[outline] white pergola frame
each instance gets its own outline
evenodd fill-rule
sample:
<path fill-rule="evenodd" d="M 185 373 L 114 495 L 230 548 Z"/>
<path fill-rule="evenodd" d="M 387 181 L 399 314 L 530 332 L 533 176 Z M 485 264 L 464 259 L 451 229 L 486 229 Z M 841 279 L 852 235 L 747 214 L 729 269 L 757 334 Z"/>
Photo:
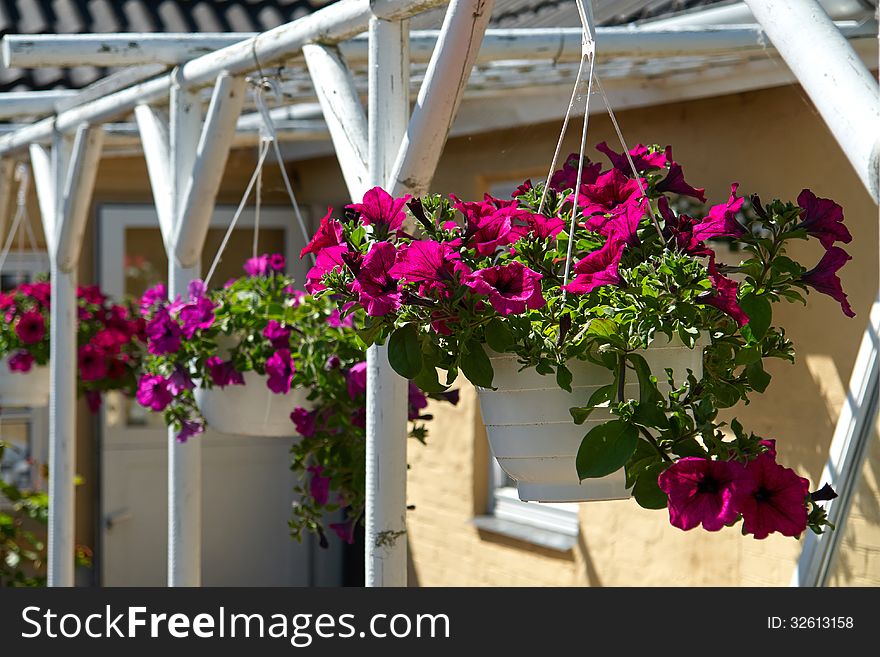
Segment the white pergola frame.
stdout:
<path fill-rule="evenodd" d="M 140 65 L 110 77 L 106 85 L 85 95 L 65 93 L 24 94 L 14 99 L 16 115 L 52 111 L 53 115 L 0 137 L 0 162 L 29 149 L 50 256 L 53 293 L 51 340 L 49 583 L 52 587 L 73 585 L 73 470 L 75 446 L 75 340 L 76 268 L 104 134 L 102 125 L 133 111 L 144 150 L 169 264 L 169 295 L 185 294 L 189 281 L 198 276 L 203 242 L 245 97 L 244 74 L 303 55 L 351 196 L 355 201 L 372 185 L 382 185 L 394 195 L 426 192 L 486 30 L 494 0 L 451 0 L 442 29 L 410 38 L 407 18 L 446 3 L 442 0 L 343 0 L 297 20 L 259 35 L 211 35 L 222 49 L 190 59 L 207 39 L 144 39 L 144 49 L 134 54 L 113 45 L 113 37 L 53 37 L 53 60 L 39 44 L 40 38 L 5 37 L 3 59 L 11 65 Z M 746 47 L 768 35 L 809 94 L 876 202 L 878 194 L 877 84 L 839 30 L 814 0 L 745 0 L 762 26 L 633 34 L 598 30 L 599 54 L 606 43 L 648 54 L 674 51 L 685 34 L 693 51 L 716 52 Z M 368 586 L 406 585 L 406 385 L 389 367 L 384 346 L 368 351 L 366 569 Z M 169 587 L 200 584 L 201 471 L 198 440 L 179 445 L 169 431 Z M 877 303 L 851 384 L 850 407 L 843 412 L 834 443 L 848 467 L 830 471 L 831 484 L 846 487 L 857 475 L 876 405 L 877 373 Z M 541 57 L 556 46 L 559 59 L 580 54 L 579 31 L 535 31 L 520 41 L 491 32 L 481 58 Z M 369 62 L 368 113 L 364 112 L 346 59 Z M 411 116 L 408 98 L 410 54 L 429 65 Z M 840 532 L 805 550 L 802 562 L 826 561 Z M 213 84 L 213 94 L 204 115 L 197 89 Z M 157 74 L 168 63 L 177 64 L 170 74 Z M 833 506 L 845 518 L 847 501 Z"/>

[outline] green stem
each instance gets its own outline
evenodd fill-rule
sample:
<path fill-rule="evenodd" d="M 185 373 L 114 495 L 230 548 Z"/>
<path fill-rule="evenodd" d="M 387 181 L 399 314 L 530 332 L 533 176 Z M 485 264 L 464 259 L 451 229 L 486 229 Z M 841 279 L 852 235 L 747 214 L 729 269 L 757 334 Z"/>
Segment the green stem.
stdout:
<path fill-rule="evenodd" d="M 618 401 L 624 403 L 625 399 L 626 354 L 620 354 L 618 358 L 618 370 L 617 393 Z M 671 463 L 673 461 L 666 452 L 660 446 L 652 435 L 643 427 L 639 427 L 640 432 L 645 438 L 656 450 L 663 460 Z"/>

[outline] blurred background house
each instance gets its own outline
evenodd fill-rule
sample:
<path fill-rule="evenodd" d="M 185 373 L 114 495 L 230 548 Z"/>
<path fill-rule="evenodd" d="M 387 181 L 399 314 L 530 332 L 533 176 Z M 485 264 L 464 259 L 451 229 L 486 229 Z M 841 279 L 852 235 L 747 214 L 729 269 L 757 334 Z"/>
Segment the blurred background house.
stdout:
<path fill-rule="evenodd" d="M 691 183 L 705 188 L 711 204 L 727 199 L 731 181 L 745 192 L 793 200 L 804 186 L 841 203 L 854 240 L 847 248 L 854 258 L 840 277 L 858 317 L 847 320 L 830 298 L 811 295 L 809 308 L 786 304 L 775 312 L 799 351 L 795 365 L 771 364 L 774 379 L 767 393 L 735 413 L 749 430 L 776 439 L 788 465 L 819 481 L 867 315 L 878 286 L 878 210 L 810 102 L 772 47 L 758 47 L 700 54 L 686 51 L 665 57 L 603 56 L 599 39 L 597 65 L 628 142 L 671 144 Z M 574 505 L 542 505 L 521 503 L 490 455 L 473 389 L 464 385 L 457 409 L 437 408 L 428 446 L 409 445 L 408 513 L 411 585 L 787 585 L 801 550 L 798 541 L 775 536 L 759 542 L 736 531 L 684 533 L 670 526 L 665 513 L 641 510 L 632 500 Z M 251 439 L 205 434 L 204 584 L 301 585 L 359 583 L 361 558 L 358 547 L 321 550 L 311 540 L 300 546 L 288 538 L 286 522 L 292 500 L 287 444 L 276 439 Z M 99 417 L 79 408 L 77 469 L 85 481 L 77 493 L 77 542 L 95 547 L 95 568 L 82 574 L 82 585 L 164 584 L 166 507 L 165 425 L 126 399 L 110 397 Z M 432 191 L 476 198 L 487 192 L 506 197 L 521 180 L 546 176 L 577 66 L 550 58 L 501 68 L 487 62 L 477 66 L 435 177 Z M 137 293 L 165 277 L 166 263 L 144 160 L 136 137 L 121 127 L 112 134 L 100 165 L 80 274 L 81 281 L 99 283 L 112 294 Z M 42 2 L 20 0 L 0 3 L 0 29 L 5 33 L 127 32 L 255 32 L 270 29 L 328 3 L 313 0 L 204 2 L 108 0 Z M 293 64 L 264 73 L 282 80 L 282 95 L 271 100 L 284 140 L 284 162 L 312 222 L 350 201 L 317 105 L 307 114 L 312 92 L 306 75 Z M 838 585 L 880 585 L 880 444 L 875 431 L 831 582 Z M 734 0 L 593 0 L 597 25 L 697 26 L 754 22 L 744 5 Z M 296 272 L 300 241 L 275 163 L 264 174 L 260 250 L 286 252 Z M 1 475 L 21 477 L 23 459 L 45 460 L 46 410 L 3 409 L 1 436 L 17 445 Z M 491 27 L 579 27 L 572 0 L 496 0 Z M 256 162 L 256 137 L 243 134 L 230 157 L 205 255 L 211 259 Z M 0 91 L 79 89 L 99 81 L 109 71 L 81 66 L 73 69 L 0 70 Z M 877 70 L 876 0 L 824 0 L 833 19 L 863 31 L 850 41 L 872 70 Z M 45 267 L 36 202 L 32 197 L 30 210 L 39 250 L 17 255 L 2 274 L 4 287 Z M 234 275 L 251 248 L 247 214 L 215 277 L 221 281 Z M 589 144 L 617 139 L 598 98 L 592 101 Z M 443 12 L 433 11 L 413 19 L 411 29 L 438 28 Z M 821 255 L 811 244 L 797 254 L 806 263 Z M 565 153 L 576 150 L 578 125 L 567 140 Z M 283 109 L 294 100 L 302 104 L 297 112 Z"/>

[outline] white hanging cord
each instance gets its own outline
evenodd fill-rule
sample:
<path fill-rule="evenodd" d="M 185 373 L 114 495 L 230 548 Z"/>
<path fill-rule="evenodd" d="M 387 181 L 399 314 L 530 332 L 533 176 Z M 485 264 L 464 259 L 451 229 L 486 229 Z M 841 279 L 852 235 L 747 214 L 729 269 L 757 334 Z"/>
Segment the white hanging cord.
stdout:
<path fill-rule="evenodd" d="M 273 147 L 274 153 L 279 166 L 283 181 L 290 200 L 305 244 L 310 241 L 310 236 L 304 220 L 285 167 L 274 125 L 263 95 L 263 86 L 271 83 L 264 77 L 258 85 L 255 100 L 257 108 L 261 115 L 263 124 L 260 131 L 265 130 Z M 315 254 L 310 254 L 312 264 L 315 264 Z"/>
<path fill-rule="evenodd" d="M 564 304 L 567 298 L 567 292 L 564 288 L 568 285 L 570 275 L 577 218 L 578 204 L 578 199 L 581 187 L 589 119 L 589 106 L 594 75 L 595 51 L 595 43 L 587 13 L 581 0 L 576 0 L 582 27 L 582 44 L 581 67 L 585 58 L 589 58 L 590 62 L 588 86 L 584 109 L 584 116 L 578 161 L 578 168 L 575 187 L 573 191 L 573 200 L 563 280 L 563 290 L 562 303 Z M 557 147 L 557 156 L 560 147 L 561 143 Z M 549 182 L 549 175 L 544 189 Z"/>
<path fill-rule="evenodd" d="M 227 245 L 230 237 L 243 211 L 251 192 L 255 185 L 269 151 L 269 143 L 265 141 L 260 144 L 260 150 L 257 164 L 235 213 L 219 247 L 207 275 L 204 280 L 205 287 L 208 287 L 218 264 Z"/>
<path fill-rule="evenodd" d="M 260 222 L 260 216 L 262 189 L 262 176 L 263 168 L 259 166 L 258 171 L 255 195 L 255 212 L 253 238 L 252 251 L 252 257 L 255 258 L 258 256 L 259 230 Z"/>
<path fill-rule="evenodd" d="M 606 107 L 608 113 L 625 155 L 629 164 L 635 180 L 638 186 L 642 197 L 647 198 L 646 192 L 627 145 L 616 117 L 600 79 L 597 73 L 595 77 L 597 85 Z M 663 236 L 661 227 L 649 201 L 648 204 L 648 213 L 660 238 L 661 242 L 665 244 L 665 239 Z"/>
<path fill-rule="evenodd" d="M 20 163 L 16 169 L 15 178 L 19 183 L 16 211 L 0 256 L 0 271 L 5 264 L 15 236 L 19 235 L 19 251 L 23 251 L 25 234 L 27 235 L 31 250 L 36 250 L 36 243 L 27 216 L 27 196 L 30 178 L 30 172 L 26 165 Z"/>

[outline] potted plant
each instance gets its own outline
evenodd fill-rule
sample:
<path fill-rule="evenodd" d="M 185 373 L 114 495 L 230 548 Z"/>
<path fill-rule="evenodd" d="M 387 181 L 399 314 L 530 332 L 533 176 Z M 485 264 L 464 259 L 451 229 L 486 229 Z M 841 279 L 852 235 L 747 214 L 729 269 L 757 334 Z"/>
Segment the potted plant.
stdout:
<path fill-rule="evenodd" d="M 687 530 L 699 524 L 712 531 L 744 519 L 743 530 L 761 538 L 774 531 L 797 536 L 808 526 L 819 532 L 827 521 L 816 501 L 830 494 L 826 489 L 811 496 L 805 479 L 776 462 L 775 443 L 745 431 L 735 419 L 727 427 L 718 412 L 765 391 L 771 378 L 762 365 L 766 358 L 794 359 L 794 350 L 783 329 L 772 326 L 772 303 L 803 302 L 810 289 L 831 295 L 852 315 L 836 273 L 850 257 L 834 242 L 851 240 L 839 205 L 804 189 L 796 203 L 741 198 L 734 184 L 727 200 L 691 217 L 674 209 L 682 196 L 705 202 L 704 190 L 689 186 L 670 149 L 641 146 L 621 155 L 599 144 L 612 163 L 609 169 L 572 155 L 546 184 L 523 183 L 508 201 L 487 196 L 481 202 L 463 202 L 455 197 L 395 198 L 375 187 L 338 220 L 327 216 L 316 234 L 317 260 L 308 277 L 311 292 L 333 294 L 339 304 L 353 304 L 368 314 L 361 336 L 369 343 L 388 341 L 390 365 L 428 391 L 441 391 L 461 373 L 477 386 L 495 454 L 517 483 L 522 499 L 543 501 L 607 499 L 632 494 L 644 508 L 668 507 L 672 524 Z M 827 251 L 815 268 L 807 269 L 785 254 L 789 241 L 817 237 Z M 738 263 L 721 263 L 708 240 L 729 240 L 745 257 Z M 407 206 L 414 221 L 405 224 Z"/>
<path fill-rule="evenodd" d="M 130 394 L 134 393 L 137 372 L 140 366 L 144 337 L 144 324 L 128 303 L 114 304 L 95 286 L 77 288 L 77 331 L 78 387 L 92 412 L 96 412 L 101 405 L 101 392 L 108 390 L 120 390 Z M 6 293 L 0 293 L 0 310 L 4 320 L 0 331 L 0 405 L 21 406 L 45 406 L 49 397 L 49 332 L 51 289 L 49 281 L 42 280 L 32 283 L 24 283 Z"/>

